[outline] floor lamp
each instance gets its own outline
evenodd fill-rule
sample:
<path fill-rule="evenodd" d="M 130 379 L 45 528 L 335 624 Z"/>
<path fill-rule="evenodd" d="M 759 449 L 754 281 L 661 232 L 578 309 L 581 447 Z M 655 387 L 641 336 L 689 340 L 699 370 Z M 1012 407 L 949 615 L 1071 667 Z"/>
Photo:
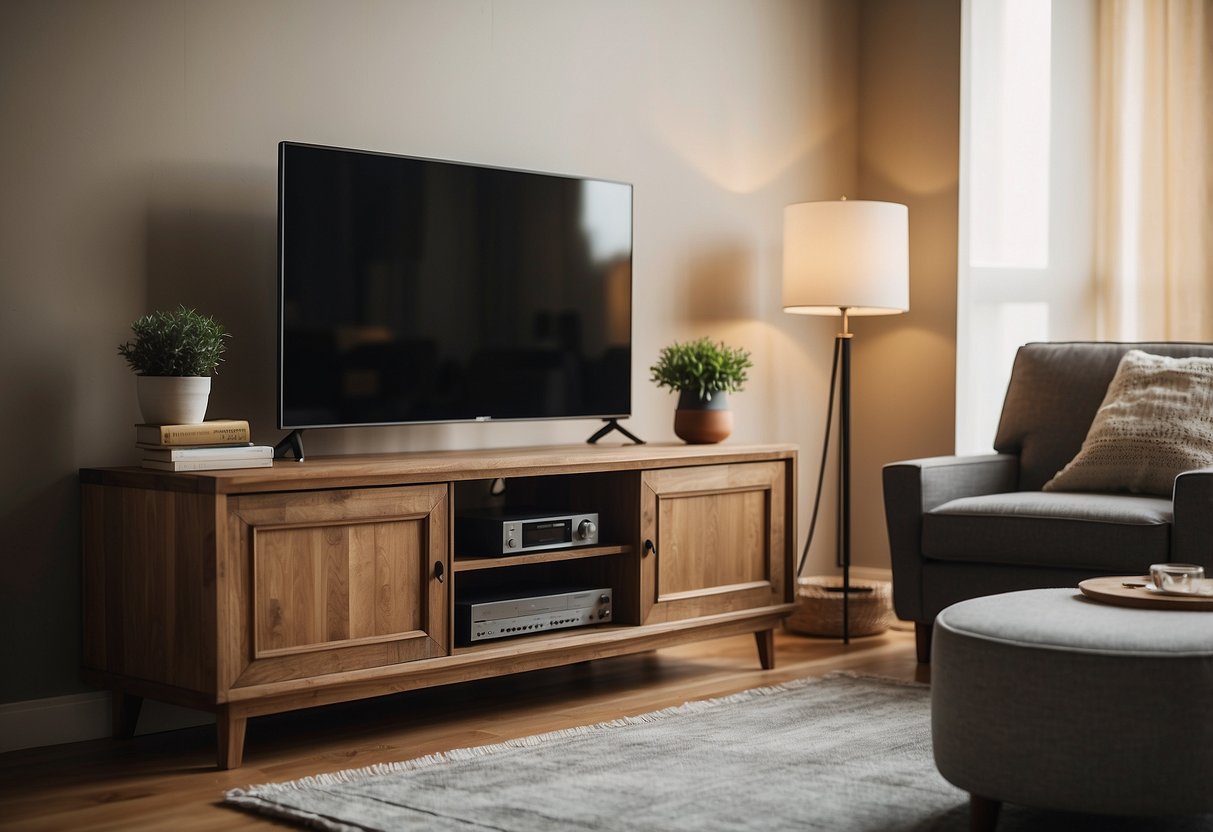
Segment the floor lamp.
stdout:
<path fill-rule="evenodd" d="M 830 417 L 833 413 L 835 378 L 840 377 L 838 410 L 840 519 L 838 537 L 839 562 L 843 573 L 842 641 L 849 644 L 850 548 L 850 497 L 851 483 L 850 452 L 851 316 L 898 314 L 908 309 L 908 208 L 900 204 L 870 201 L 846 200 L 810 202 L 787 206 L 784 215 L 783 300 L 785 313 L 841 316 L 841 331 L 836 335 L 825 437 L 812 523 L 796 576 L 803 570 L 816 522 L 830 434 Z"/>

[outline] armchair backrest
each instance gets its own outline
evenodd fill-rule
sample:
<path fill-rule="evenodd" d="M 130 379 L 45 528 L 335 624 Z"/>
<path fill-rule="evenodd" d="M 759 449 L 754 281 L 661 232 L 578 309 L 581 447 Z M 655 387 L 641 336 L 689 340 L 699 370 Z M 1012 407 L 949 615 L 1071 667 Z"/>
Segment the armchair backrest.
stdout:
<path fill-rule="evenodd" d="M 1053 342 L 1026 344 L 1017 351 L 994 444 L 996 451 L 1020 456 L 1019 490 L 1038 490 L 1078 453 L 1123 354 L 1131 349 L 1139 349 L 1152 354 L 1176 357 L 1213 356 L 1213 344 L 1174 342 Z"/>

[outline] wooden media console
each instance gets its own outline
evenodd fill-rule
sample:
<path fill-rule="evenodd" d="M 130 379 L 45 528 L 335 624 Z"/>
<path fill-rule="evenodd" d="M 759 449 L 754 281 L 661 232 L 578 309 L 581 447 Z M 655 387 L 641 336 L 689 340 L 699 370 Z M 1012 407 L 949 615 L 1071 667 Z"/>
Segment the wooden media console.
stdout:
<path fill-rule="evenodd" d="M 130 736 L 144 697 L 217 713 L 219 767 L 239 767 L 249 717 L 641 651 L 737 633 L 754 632 L 762 667 L 774 666 L 773 631 L 793 609 L 796 452 L 792 446 L 576 446 L 351 456 L 275 462 L 274 467 L 171 474 L 138 468 L 82 469 L 84 677 L 114 694 L 114 733 Z M 454 640 L 455 599 L 501 585 L 610 587 L 614 596 L 611 623 L 541 632 L 459 647 Z M 455 521 L 462 511 L 527 506 L 558 512 L 598 512 L 598 545 L 501 555 L 461 548 Z"/>

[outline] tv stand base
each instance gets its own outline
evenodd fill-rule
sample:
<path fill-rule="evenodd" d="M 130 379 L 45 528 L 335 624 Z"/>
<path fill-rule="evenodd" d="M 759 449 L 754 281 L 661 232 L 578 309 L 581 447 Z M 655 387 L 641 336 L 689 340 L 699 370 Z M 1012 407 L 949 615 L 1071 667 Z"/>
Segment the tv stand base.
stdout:
<path fill-rule="evenodd" d="M 287 459 L 293 454 L 296 462 L 303 462 L 305 457 L 302 440 L 302 429 L 294 429 L 274 446 L 274 459 Z"/>
<path fill-rule="evenodd" d="M 612 418 L 604 420 L 605 424 L 589 438 L 587 440 L 587 444 L 596 444 L 598 440 L 604 437 L 613 431 L 617 431 L 629 439 L 635 444 L 640 445 L 646 444 L 645 441 L 640 439 L 625 428 L 620 425 L 617 419 Z"/>

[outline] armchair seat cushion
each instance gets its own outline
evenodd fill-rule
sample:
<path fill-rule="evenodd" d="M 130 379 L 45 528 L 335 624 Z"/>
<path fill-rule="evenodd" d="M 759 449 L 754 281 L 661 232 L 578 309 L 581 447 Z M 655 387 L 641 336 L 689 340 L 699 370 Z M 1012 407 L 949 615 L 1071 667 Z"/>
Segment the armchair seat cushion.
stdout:
<path fill-rule="evenodd" d="M 923 515 L 922 553 L 925 558 L 948 561 L 991 563 L 1035 567 L 1089 569 L 1104 573 L 1120 571 L 1127 575 L 1146 571 L 1151 563 L 1170 561 L 1170 538 L 1173 513 L 1171 500 L 1141 495 L 1026 491 L 963 497 L 944 503 Z"/>

